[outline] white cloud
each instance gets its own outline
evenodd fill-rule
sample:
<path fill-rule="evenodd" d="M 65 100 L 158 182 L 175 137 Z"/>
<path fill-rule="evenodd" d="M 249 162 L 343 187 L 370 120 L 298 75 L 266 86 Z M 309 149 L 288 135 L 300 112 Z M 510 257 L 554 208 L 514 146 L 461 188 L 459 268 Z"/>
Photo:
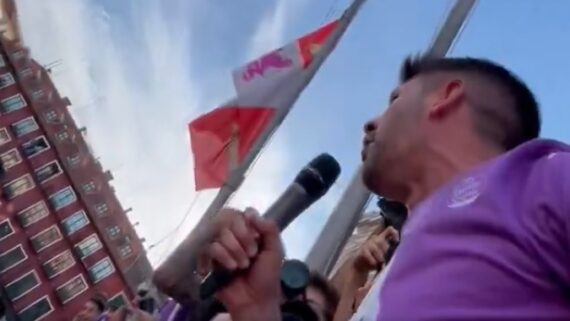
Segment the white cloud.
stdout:
<path fill-rule="evenodd" d="M 93 2 L 69 0 L 17 0 L 25 43 L 31 48 L 32 56 L 45 65 L 60 60 L 62 65 L 54 69 L 54 79 L 62 94 L 68 96 L 74 105 L 70 107 L 78 123 L 87 126 L 90 145 L 104 165 L 114 171 L 115 179 L 113 183 L 124 206 L 135 208 L 130 216 L 133 221 L 140 221 L 139 234 L 147 239 L 147 245 L 154 243 L 178 225 L 195 194 L 193 188 L 192 165 L 186 128 L 187 122 L 199 112 L 198 106 L 204 102 L 229 98 L 222 88 L 217 94 L 221 99 L 201 96 L 201 82 L 190 77 L 193 64 L 191 42 L 193 32 L 207 32 L 198 28 L 189 28 L 188 23 L 192 18 L 188 0 L 172 0 L 168 6 L 178 7 L 174 19 L 158 1 L 135 1 L 128 9 L 133 29 L 132 35 L 123 34 L 116 21 L 128 18 L 115 16 Z M 285 136 L 282 132 L 267 149 L 240 191 L 232 201 L 234 205 L 253 205 L 266 208 L 280 191 L 284 178 L 283 171 L 288 165 L 287 155 L 289 151 Z M 250 58 L 283 44 L 285 24 L 300 7 L 300 1 L 279 0 L 259 25 L 250 46 Z M 148 253 L 154 265 L 189 232 L 212 198 L 214 192 L 202 193 L 190 216 L 176 235 Z M 229 69 L 226 81 L 232 82 Z"/>

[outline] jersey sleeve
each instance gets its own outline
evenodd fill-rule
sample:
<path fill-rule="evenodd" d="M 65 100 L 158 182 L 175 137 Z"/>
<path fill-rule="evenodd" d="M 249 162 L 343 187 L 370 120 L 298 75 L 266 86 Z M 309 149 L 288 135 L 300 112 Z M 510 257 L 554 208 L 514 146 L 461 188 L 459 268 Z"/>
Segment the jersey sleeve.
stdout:
<path fill-rule="evenodd" d="M 538 261 L 549 276 L 557 283 L 570 290 L 570 152 L 556 152 L 550 154 L 539 161 L 535 169 L 530 174 L 530 182 L 524 202 L 530 202 L 532 208 L 526 226 L 531 233 L 529 242 L 531 246 L 533 259 Z"/>

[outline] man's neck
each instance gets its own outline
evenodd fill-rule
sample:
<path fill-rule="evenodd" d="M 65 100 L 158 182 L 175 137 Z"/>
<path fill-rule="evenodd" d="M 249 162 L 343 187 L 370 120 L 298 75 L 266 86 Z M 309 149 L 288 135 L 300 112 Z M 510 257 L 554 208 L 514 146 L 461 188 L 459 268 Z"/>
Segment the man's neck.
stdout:
<path fill-rule="evenodd" d="M 442 186 L 458 175 L 470 170 L 486 161 L 499 155 L 502 151 L 481 146 L 474 146 L 467 150 L 458 149 L 454 150 L 441 145 L 433 145 L 420 157 L 416 157 L 414 162 L 417 175 L 411 178 L 407 187 L 408 195 L 406 199 L 406 204 L 410 210 L 414 209 L 417 205 L 427 198 Z"/>

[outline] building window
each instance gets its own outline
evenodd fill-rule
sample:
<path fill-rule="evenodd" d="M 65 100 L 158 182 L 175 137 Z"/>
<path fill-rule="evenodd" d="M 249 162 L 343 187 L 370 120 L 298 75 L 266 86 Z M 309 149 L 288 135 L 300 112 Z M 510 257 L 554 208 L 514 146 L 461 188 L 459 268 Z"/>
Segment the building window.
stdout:
<path fill-rule="evenodd" d="M 36 130 L 39 128 L 38 125 L 33 117 L 29 117 L 15 123 L 11 125 L 13 130 L 16 135 L 16 136 L 20 137 Z"/>
<path fill-rule="evenodd" d="M 45 93 L 43 89 L 41 89 L 34 91 L 32 94 L 32 98 L 35 100 L 37 100 L 45 96 Z"/>
<path fill-rule="evenodd" d="M 106 229 L 107 235 L 111 238 L 115 238 L 119 235 L 121 231 L 119 227 L 115 225 L 116 226 L 107 227 Z"/>
<path fill-rule="evenodd" d="M 10 222 L 8 218 L 0 223 L 0 240 L 2 240 L 11 235 L 15 232 L 14 231 Z"/>
<path fill-rule="evenodd" d="M 24 58 L 25 58 L 26 54 L 24 50 L 23 49 L 21 50 L 16 51 L 12 54 L 12 58 L 15 60 L 18 60 Z"/>
<path fill-rule="evenodd" d="M 129 245 L 124 245 L 119 248 L 119 250 L 121 257 L 125 258 L 131 255 L 133 251 L 131 246 Z"/>
<path fill-rule="evenodd" d="M 3 154 L 0 157 L 1 164 L 4 170 L 6 170 L 20 163 L 22 160 L 16 148 L 14 148 Z"/>
<path fill-rule="evenodd" d="M 51 110 L 44 113 L 44 118 L 45 118 L 47 122 L 57 122 L 59 119 L 57 112 L 55 110 Z"/>
<path fill-rule="evenodd" d="M 76 201 L 76 197 L 75 193 L 71 187 L 67 187 L 49 196 L 49 201 L 52 206 L 53 206 L 55 210 L 58 210 L 71 204 L 75 202 Z"/>
<path fill-rule="evenodd" d="M 21 94 L 17 94 L 0 101 L 0 105 L 3 113 L 7 113 L 18 110 L 23 108 L 27 105 L 22 95 Z"/>
<path fill-rule="evenodd" d="M 25 156 L 29 158 L 30 158 L 50 148 L 49 144 L 44 136 L 39 136 L 23 144 L 22 145 L 23 151 Z"/>
<path fill-rule="evenodd" d="M 98 216 L 104 216 L 108 211 L 108 205 L 105 203 L 100 203 L 96 205 L 95 206 L 95 210 Z"/>
<path fill-rule="evenodd" d="M 72 167 L 76 167 L 80 164 L 81 158 L 79 154 L 75 154 L 75 155 L 67 157 L 67 161 L 68 165 Z"/>
<path fill-rule="evenodd" d="M 91 193 L 95 192 L 96 188 L 96 186 L 94 182 L 93 181 L 89 181 L 89 182 L 83 184 L 82 187 L 82 188 L 85 193 Z"/>
<path fill-rule="evenodd" d="M 10 299 L 13 302 L 31 291 L 40 285 L 39 279 L 36 273 L 32 270 L 21 277 L 5 286 L 5 290 L 7 295 Z"/>
<path fill-rule="evenodd" d="M 44 271 L 49 279 L 51 279 L 67 270 L 72 267 L 76 263 L 70 250 L 66 250 L 51 259 L 43 264 Z"/>
<path fill-rule="evenodd" d="M 62 173 L 62 169 L 57 161 L 53 161 L 35 170 L 36 177 L 39 182 L 43 183 L 57 176 Z"/>
<path fill-rule="evenodd" d="M 117 309 L 123 306 L 127 306 L 128 301 L 129 302 L 124 292 L 121 292 L 111 297 L 107 302 L 109 307 L 117 308 Z"/>
<path fill-rule="evenodd" d="M 97 283 L 112 274 L 115 270 L 113 265 L 110 259 L 106 258 L 98 262 L 90 268 L 89 269 L 89 274 L 91 278 L 94 283 Z"/>
<path fill-rule="evenodd" d="M 69 133 L 66 131 L 61 131 L 57 133 L 56 134 L 56 138 L 59 142 L 63 142 L 69 139 Z"/>
<path fill-rule="evenodd" d="M 86 238 L 76 245 L 76 248 L 80 257 L 84 258 L 92 254 L 103 247 L 99 239 L 96 234 L 92 234 L 92 235 Z"/>
<path fill-rule="evenodd" d="M 54 225 L 50 227 L 37 234 L 30 239 L 34 250 L 38 253 L 60 240 L 63 238 L 57 226 Z"/>
<path fill-rule="evenodd" d="M 11 138 L 7 129 L 5 128 L 0 128 L 0 145 L 2 145 L 11 141 Z"/>
<path fill-rule="evenodd" d="M 57 295 L 61 301 L 62 305 L 70 301 L 74 298 L 88 289 L 88 285 L 82 275 L 78 275 L 72 279 L 56 289 Z"/>
<path fill-rule="evenodd" d="M 33 180 L 29 174 L 26 174 L 4 185 L 3 190 L 4 194 L 7 199 L 12 199 L 34 188 L 34 184 Z"/>
<path fill-rule="evenodd" d="M 17 246 L 5 252 L 0 255 L 0 273 L 4 272 L 16 266 L 20 263 L 27 259 L 27 256 L 21 244 Z"/>
<path fill-rule="evenodd" d="M 20 76 L 20 77 L 25 78 L 26 78 L 32 75 L 33 74 L 33 70 L 29 67 L 24 69 L 19 72 Z"/>
<path fill-rule="evenodd" d="M 15 83 L 15 81 L 11 73 L 0 74 L 0 88 L 4 88 L 9 86 Z"/>
<path fill-rule="evenodd" d="M 80 210 L 81 211 L 76 212 L 62 221 L 62 224 L 66 234 L 71 235 L 85 226 L 89 223 L 89 221 L 84 211 Z"/>
<path fill-rule="evenodd" d="M 28 306 L 19 312 L 18 311 L 18 316 L 20 321 L 38 321 L 42 319 L 53 311 L 54 309 L 49 300 L 48 296 L 44 296 L 44 297 Z"/>
<path fill-rule="evenodd" d="M 20 223 L 23 228 L 27 227 L 37 222 L 43 218 L 49 216 L 49 209 L 44 201 L 41 201 L 34 204 L 27 208 L 20 211 L 17 215 Z"/>

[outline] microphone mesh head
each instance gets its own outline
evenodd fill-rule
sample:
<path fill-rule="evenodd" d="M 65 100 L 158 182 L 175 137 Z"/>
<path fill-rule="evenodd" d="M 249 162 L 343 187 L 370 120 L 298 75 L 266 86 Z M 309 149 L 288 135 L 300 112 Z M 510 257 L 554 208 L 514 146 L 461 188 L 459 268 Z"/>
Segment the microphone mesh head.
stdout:
<path fill-rule="evenodd" d="M 334 183 L 340 174 L 341 170 L 340 165 L 334 157 L 327 153 L 323 153 L 315 158 L 309 163 L 308 167 L 312 168 L 319 173 L 324 182 L 325 185 L 330 186 Z"/>
<path fill-rule="evenodd" d="M 295 181 L 303 186 L 306 190 L 308 194 L 314 197 L 319 197 L 325 194 L 337 179 L 340 174 L 341 170 L 340 166 L 336 159 L 327 153 L 323 153 L 312 160 L 298 175 Z"/>

